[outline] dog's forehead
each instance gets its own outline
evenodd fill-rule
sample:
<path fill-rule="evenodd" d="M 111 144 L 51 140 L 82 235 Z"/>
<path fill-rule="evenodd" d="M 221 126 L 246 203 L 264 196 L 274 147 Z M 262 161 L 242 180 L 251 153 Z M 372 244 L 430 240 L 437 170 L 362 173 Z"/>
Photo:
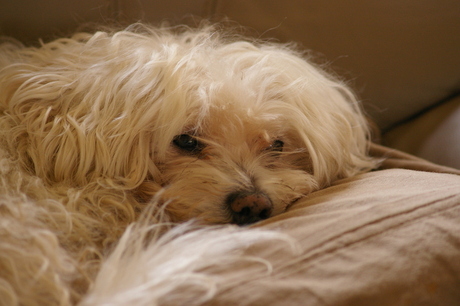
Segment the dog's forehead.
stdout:
<path fill-rule="evenodd" d="M 246 142 L 258 142 L 262 144 L 269 143 L 279 132 L 280 128 L 277 126 L 275 117 L 270 118 L 261 114 L 256 114 L 253 109 L 246 107 L 238 107 L 234 105 L 226 107 L 211 108 L 208 114 L 202 123 L 200 134 L 204 137 L 216 140 L 228 141 L 229 143 L 245 141 Z"/>

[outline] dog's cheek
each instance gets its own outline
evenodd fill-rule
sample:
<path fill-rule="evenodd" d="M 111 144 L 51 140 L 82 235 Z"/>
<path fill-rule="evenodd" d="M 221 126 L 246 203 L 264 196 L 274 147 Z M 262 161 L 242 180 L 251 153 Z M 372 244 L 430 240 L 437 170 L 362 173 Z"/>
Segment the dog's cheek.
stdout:
<path fill-rule="evenodd" d="M 140 203 L 147 203 L 152 201 L 157 193 L 162 189 L 162 186 L 152 180 L 146 180 L 133 191 L 136 197 Z"/>
<path fill-rule="evenodd" d="M 181 222 L 193 219 L 198 219 L 204 223 L 228 223 L 231 219 L 228 211 L 223 205 L 227 189 L 231 189 L 229 180 L 212 169 L 207 168 L 194 169 L 193 168 L 187 171 L 181 170 L 182 175 L 177 175 L 176 170 L 168 169 L 176 174 L 172 175 L 171 173 L 164 174 L 168 179 L 162 190 L 158 193 L 165 211 L 174 222 Z"/>
<path fill-rule="evenodd" d="M 171 198 L 165 202 L 165 210 L 170 220 L 174 222 L 184 222 L 193 219 L 201 224 L 219 224 L 230 223 L 231 219 L 229 212 L 218 204 L 209 202 L 199 201 L 186 202 L 187 199 L 178 197 L 174 198 Z"/>
<path fill-rule="evenodd" d="M 301 198 L 306 196 L 319 188 L 318 183 L 312 175 L 304 171 L 300 170 L 279 169 L 274 172 L 271 178 L 259 180 L 259 182 L 267 192 L 272 200 L 274 207 L 272 214 L 273 217 L 283 212 L 296 201 Z"/>

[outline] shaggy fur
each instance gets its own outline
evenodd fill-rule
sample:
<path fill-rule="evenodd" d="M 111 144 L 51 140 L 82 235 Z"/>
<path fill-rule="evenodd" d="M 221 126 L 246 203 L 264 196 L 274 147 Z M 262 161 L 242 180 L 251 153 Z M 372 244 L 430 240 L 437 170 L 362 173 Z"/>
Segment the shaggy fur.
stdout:
<path fill-rule="evenodd" d="M 157 227 L 151 225 L 170 221 L 175 223 L 194 219 L 203 224 L 249 223 L 282 213 L 296 200 L 337 180 L 371 169 L 376 163 L 367 156 L 367 126 L 354 96 L 345 85 L 327 75 L 286 46 L 245 41 L 226 36 L 211 27 L 196 29 L 161 29 L 138 25 L 119 32 L 80 33 L 33 48 L 23 48 L 12 43 L 4 43 L 0 48 L 0 296 L 4 305 L 65 305 L 78 303 L 96 278 L 101 264 L 105 264 L 84 303 L 100 305 L 115 292 L 129 289 L 128 283 L 108 285 L 129 262 L 138 262 L 143 255 L 157 276 L 151 279 L 145 303 L 160 303 L 172 288 L 165 275 L 183 275 L 180 289 L 200 287 L 199 277 L 190 275 L 199 264 L 196 255 L 205 252 L 217 264 L 226 250 L 208 252 L 202 249 L 216 242 L 217 236 L 206 230 L 199 236 L 186 229 L 177 229 L 164 241 L 157 239 L 169 226 Z M 229 249 L 244 248 L 256 241 L 290 240 L 275 233 L 225 227 L 216 230 Z M 143 234 L 133 235 L 132 225 L 142 214 Z M 208 287 L 201 296 L 204 300 L 215 292 Z M 175 264 L 193 256 L 188 267 Z M 163 258 L 172 265 L 156 264 Z M 183 251 L 177 245 L 183 235 Z M 119 242 L 111 258 L 106 257 Z M 252 216 L 242 216 L 249 210 Z"/>

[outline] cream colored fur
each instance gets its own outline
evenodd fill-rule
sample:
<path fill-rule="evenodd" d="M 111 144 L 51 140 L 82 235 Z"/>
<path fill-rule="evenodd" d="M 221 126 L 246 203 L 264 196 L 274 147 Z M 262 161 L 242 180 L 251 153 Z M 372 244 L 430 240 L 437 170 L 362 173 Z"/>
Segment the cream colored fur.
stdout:
<path fill-rule="evenodd" d="M 337 180 L 371 169 L 376 163 L 367 156 L 367 126 L 354 96 L 344 84 L 330 77 L 286 46 L 246 41 L 222 34 L 213 27 L 165 29 L 137 25 L 120 32 L 81 33 L 32 48 L 25 48 L 6 43 L 0 46 L 0 170 L 1 174 L 0 215 L 0 296 L 2 305 L 67 305 L 82 302 L 86 305 L 102 305 L 120 292 L 119 304 L 160 304 L 175 294 L 178 301 L 204 301 L 218 291 L 217 284 L 208 282 L 206 267 L 224 262 L 226 267 L 251 260 L 261 263 L 264 268 L 247 273 L 268 273 L 272 264 L 256 257 L 229 256 L 253 244 L 283 240 L 295 248 L 295 243 L 280 234 L 225 226 L 221 228 L 194 231 L 195 224 L 176 228 L 165 238 L 160 235 L 172 226 L 169 222 L 180 222 L 193 219 L 202 224 L 223 224 L 232 222 L 232 216 L 226 203 L 229 193 L 238 190 L 257 190 L 267 194 L 273 204 L 271 215 L 280 214 L 296 200 Z M 176 136 L 185 134 L 190 135 L 204 147 L 198 152 L 186 152 L 173 143 Z M 276 141 L 284 142 L 282 152 L 273 150 Z M 147 276 L 141 277 L 133 271 L 146 272 Z"/>

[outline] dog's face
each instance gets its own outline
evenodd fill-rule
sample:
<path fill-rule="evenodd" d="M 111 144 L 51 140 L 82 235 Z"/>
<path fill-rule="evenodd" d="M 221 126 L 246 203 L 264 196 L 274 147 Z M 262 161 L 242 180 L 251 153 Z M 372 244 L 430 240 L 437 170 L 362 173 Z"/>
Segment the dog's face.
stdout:
<path fill-rule="evenodd" d="M 153 199 L 163 205 L 172 220 L 181 221 L 197 218 L 206 223 L 228 223 L 247 224 L 281 213 L 296 200 L 343 177 L 348 177 L 375 165 L 366 155 L 366 125 L 353 97 L 345 86 L 332 80 L 299 56 L 283 47 L 242 42 L 225 42 L 209 30 L 191 31 L 176 35 L 165 31 L 149 30 L 147 34 L 120 32 L 112 36 L 102 33 L 91 35 L 77 35 L 73 39 L 54 42 L 39 49 L 23 51 L 22 64 L 7 68 L 1 76 L 3 93 L 1 99 L 3 113 L 2 122 L 11 129 L 10 145 L 14 144 L 24 167 L 47 182 L 49 186 L 66 184 L 73 187 L 92 184 L 96 193 L 103 189 L 99 203 L 110 197 L 110 189 L 129 193 L 136 201 L 148 203 Z M 130 205 L 129 201 L 118 206 Z"/>
<path fill-rule="evenodd" d="M 289 133 L 287 118 L 278 117 L 274 113 L 272 118 L 265 118 L 263 113 L 256 114 L 251 108 L 243 107 L 240 102 L 226 108 L 212 107 L 203 121 L 199 130 L 187 128 L 174 137 L 166 152 L 164 161 L 158 164 L 165 189 L 162 196 L 170 201 L 166 209 L 176 221 L 186 220 L 196 216 L 206 222 L 231 222 L 239 224 L 251 223 L 281 213 L 297 199 L 317 188 L 318 184 L 313 178 L 311 171 L 311 162 L 305 148 L 298 145 L 299 137 Z M 250 97 L 244 102 L 251 105 Z"/>

